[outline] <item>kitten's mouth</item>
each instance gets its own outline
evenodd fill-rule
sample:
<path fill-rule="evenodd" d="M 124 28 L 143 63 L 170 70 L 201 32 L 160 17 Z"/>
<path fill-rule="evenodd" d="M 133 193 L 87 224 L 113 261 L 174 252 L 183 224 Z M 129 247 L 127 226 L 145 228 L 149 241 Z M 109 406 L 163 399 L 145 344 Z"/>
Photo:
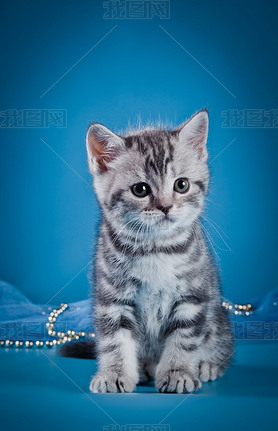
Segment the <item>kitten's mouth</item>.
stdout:
<path fill-rule="evenodd" d="M 165 214 L 167 215 L 153 217 L 149 219 L 145 219 L 145 223 L 150 225 L 152 226 L 156 226 L 156 227 L 168 225 L 174 222 L 175 221 L 173 217 L 168 214 Z"/>
<path fill-rule="evenodd" d="M 161 222 L 163 223 L 168 222 L 172 222 L 173 220 L 174 219 L 170 216 L 168 215 L 164 215 L 166 216 L 162 217 Z"/>

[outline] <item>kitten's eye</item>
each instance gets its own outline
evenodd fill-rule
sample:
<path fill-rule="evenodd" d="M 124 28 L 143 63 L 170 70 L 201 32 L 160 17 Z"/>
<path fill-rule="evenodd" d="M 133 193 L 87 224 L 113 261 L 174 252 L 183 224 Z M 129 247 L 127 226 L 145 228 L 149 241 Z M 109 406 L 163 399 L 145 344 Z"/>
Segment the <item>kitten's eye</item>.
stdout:
<path fill-rule="evenodd" d="M 174 191 L 178 192 L 179 193 L 186 193 L 189 189 L 189 181 L 185 178 L 180 178 L 176 180 L 174 184 Z"/>
<path fill-rule="evenodd" d="M 143 198 L 149 194 L 150 194 L 151 190 L 148 184 L 144 183 L 140 183 L 133 185 L 131 188 L 132 191 L 135 196 Z"/>

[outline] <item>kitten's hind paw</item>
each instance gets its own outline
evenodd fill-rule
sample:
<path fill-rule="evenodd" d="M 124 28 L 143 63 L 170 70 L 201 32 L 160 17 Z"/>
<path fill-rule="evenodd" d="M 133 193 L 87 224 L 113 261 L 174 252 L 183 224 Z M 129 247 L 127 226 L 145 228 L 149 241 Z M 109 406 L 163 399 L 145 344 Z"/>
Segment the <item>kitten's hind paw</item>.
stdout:
<path fill-rule="evenodd" d="M 90 391 L 94 393 L 113 393 L 122 392 L 120 393 L 129 392 L 133 392 L 136 386 L 136 382 L 135 379 L 127 375 L 119 375 L 115 372 L 111 371 L 105 372 L 99 372 L 95 375 L 91 381 L 90 386 Z"/>
<path fill-rule="evenodd" d="M 204 361 L 200 363 L 199 368 L 199 377 L 202 382 L 206 382 L 215 380 L 223 375 L 223 372 L 217 365 L 207 362 Z"/>
<path fill-rule="evenodd" d="M 156 380 L 155 385 L 159 392 L 168 393 L 178 393 L 178 394 L 191 392 L 196 391 L 202 386 L 201 381 L 197 378 L 193 377 L 192 375 L 185 371 L 177 370 L 170 370 L 164 373 L 160 373 L 156 376 Z"/>

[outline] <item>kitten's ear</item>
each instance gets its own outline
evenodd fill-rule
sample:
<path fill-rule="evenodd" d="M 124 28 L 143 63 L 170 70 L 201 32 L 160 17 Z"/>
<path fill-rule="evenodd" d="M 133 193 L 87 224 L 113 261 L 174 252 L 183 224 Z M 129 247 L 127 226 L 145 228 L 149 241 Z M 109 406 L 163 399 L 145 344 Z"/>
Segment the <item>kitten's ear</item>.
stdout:
<path fill-rule="evenodd" d="M 94 123 L 89 127 L 86 138 L 86 142 L 88 158 L 89 169 L 92 174 L 95 173 L 97 167 L 101 172 L 107 171 L 109 162 L 115 158 L 119 153 L 124 146 L 124 142 L 122 138 L 114 133 L 104 126 L 98 123 Z"/>
<path fill-rule="evenodd" d="M 187 122 L 183 124 L 176 130 L 179 134 L 179 142 L 186 142 L 193 146 L 198 152 L 200 158 L 207 157 L 207 152 L 206 145 L 208 133 L 208 122 L 209 124 L 208 114 L 207 110 L 201 110 L 191 117 Z"/>

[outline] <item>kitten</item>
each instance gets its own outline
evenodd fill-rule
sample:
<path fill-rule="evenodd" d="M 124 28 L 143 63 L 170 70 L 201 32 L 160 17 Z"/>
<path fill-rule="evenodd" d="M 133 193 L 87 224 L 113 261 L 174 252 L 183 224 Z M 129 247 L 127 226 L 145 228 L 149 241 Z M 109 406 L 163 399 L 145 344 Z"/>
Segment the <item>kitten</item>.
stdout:
<path fill-rule="evenodd" d="M 87 149 L 90 172 L 94 175 L 94 187 L 103 212 L 94 271 L 94 312 L 99 370 L 90 383 L 91 392 L 133 392 L 137 383 L 154 379 L 156 388 L 161 392 L 185 393 L 197 390 L 201 384 L 221 376 L 229 364 L 233 351 L 233 338 L 229 322 L 221 303 L 217 271 L 202 233 L 199 217 L 202 211 L 209 181 L 208 156 L 206 146 L 208 127 L 208 115 L 206 110 L 201 110 L 185 123 L 175 130 L 151 129 L 138 130 L 125 137 L 119 136 L 100 124 L 91 124 L 87 134 Z"/>

